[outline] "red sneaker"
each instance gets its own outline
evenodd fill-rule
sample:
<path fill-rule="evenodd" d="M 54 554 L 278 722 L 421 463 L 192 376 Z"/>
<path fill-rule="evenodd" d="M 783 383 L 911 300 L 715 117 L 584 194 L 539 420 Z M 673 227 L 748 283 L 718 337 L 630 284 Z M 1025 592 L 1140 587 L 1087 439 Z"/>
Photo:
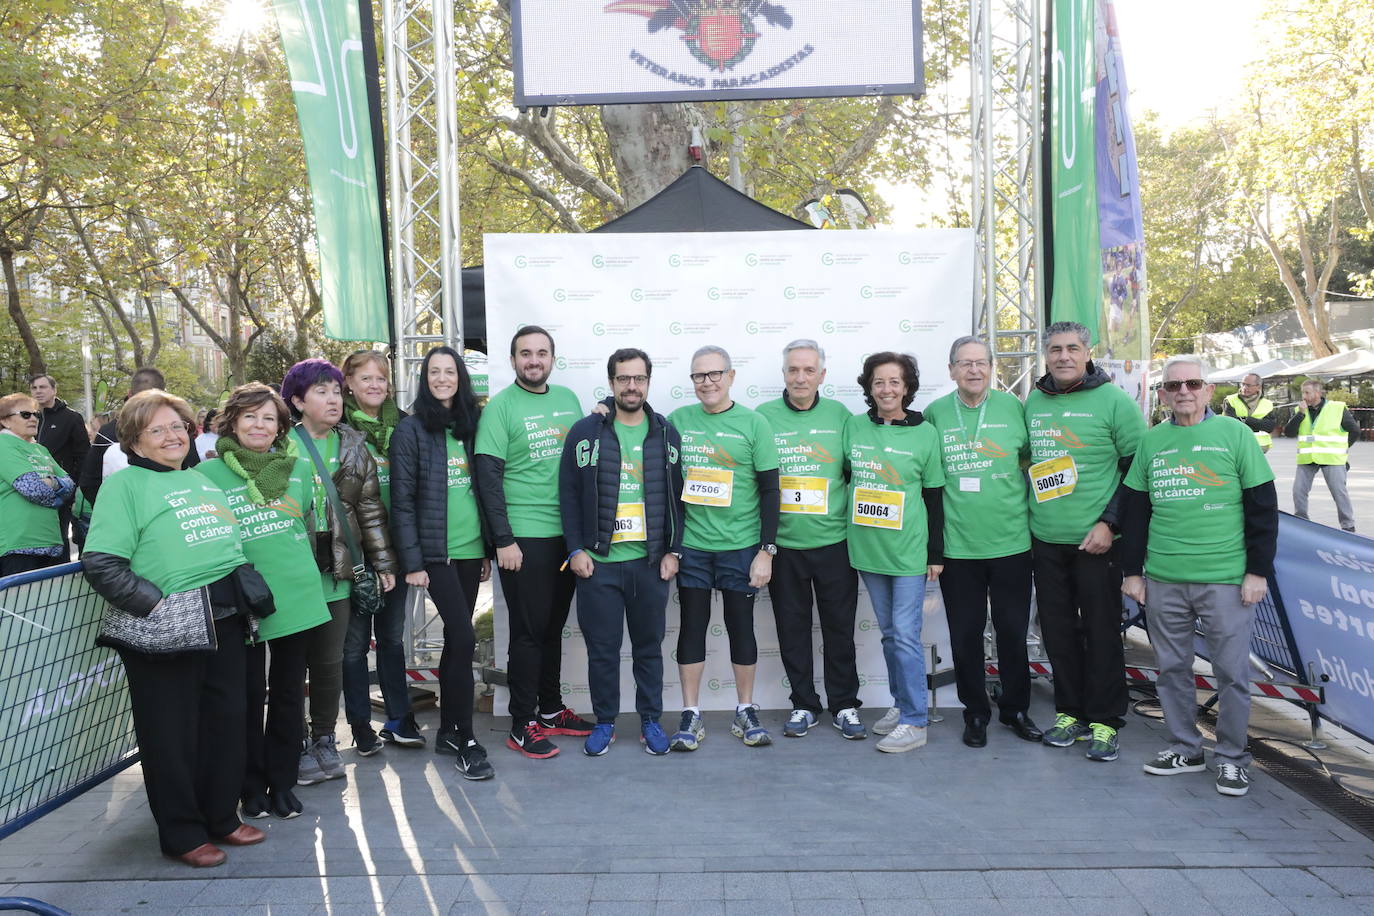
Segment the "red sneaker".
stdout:
<path fill-rule="evenodd" d="M 595 724 L 581 718 L 570 708 L 565 707 L 552 716 L 539 716 L 539 726 L 546 734 L 585 737 L 591 734 Z"/>
<path fill-rule="evenodd" d="M 548 740 L 538 722 L 532 720 L 513 727 L 505 742 L 509 748 L 533 759 L 546 759 L 560 754 L 559 748 Z"/>

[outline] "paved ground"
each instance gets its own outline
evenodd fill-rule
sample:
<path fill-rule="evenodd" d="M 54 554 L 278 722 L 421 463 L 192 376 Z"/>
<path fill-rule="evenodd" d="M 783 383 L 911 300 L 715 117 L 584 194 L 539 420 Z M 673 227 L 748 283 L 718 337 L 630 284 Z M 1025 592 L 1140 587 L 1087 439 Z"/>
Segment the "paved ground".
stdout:
<path fill-rule="evenodd" d="M 1139 764 L 1162 745 L 1157 721 L 1134 714 L 1123 734 L 1121 761 L 1091 764 L 1078 749 L 1052 749 L 1022 742 L 996 728 L 986 749 L 973 751 L 960 744 L 958 715 L 932 727 L 928 748 L 899 757 L 874 753 L 873 742 L 845 742 L 828 726 L 769 748 L 747 749 L 729 735 L 726 714 L 707 714 L 708 739 L 700 752 L 653 759 L 640 751 L 632 718 L 622 718 L 622 738 L 603 759 L 582 756 L 578 739 L 558 739 L 565 753 L 552 761 L 528 761 L 500 747 L 502 720 L 480 715 L 477 725 L 499 771 L 494 782 L 466 783 L 445 756 L 390 748 L 370 760 L 345 752 L 348 778 L 300 790 L 307 815 L 292 821 L 258 821 L 270 834 L 262 846 L 232 851 L 227 865 L 199 873 L 160 858 L 136 767 L 0 843 L 0 893 L 34 896 L 78 913 L 825 913 L 1237 913 L 1374 913 L 1374 842 L 1258 771 L 1248 798 L 1218 796 L 1210 773 L 1166 778 L 1144 776 Z M 1374 767 L 1366 744 L 1338 734 L 1324 756 L 1332 770 L 1366 784 Z M 1285 705 L 1257 708 L 1251 733 L 1301 738 L 1304 724 Z M 1272 453 L 1283 507 L 1290 508 L 1292 443 L 1282 439 Z M 1374 514 L 1374 473 L 1357 471 L 1353 488 L 1361 521 Z M 1044 725 L 1051 717 L 1049 685 L 1036 681 L 1032 714 Z M 1317 520 L 1335 522 L 1320 483 L 1313 504 Z M 778 734 L 784 714 L 771 711 L 763 719 Z M 420 721 L 431 734 L 438 714 L 427 712 Z M 882 712 L 864 710 L 869 724 Z"/>

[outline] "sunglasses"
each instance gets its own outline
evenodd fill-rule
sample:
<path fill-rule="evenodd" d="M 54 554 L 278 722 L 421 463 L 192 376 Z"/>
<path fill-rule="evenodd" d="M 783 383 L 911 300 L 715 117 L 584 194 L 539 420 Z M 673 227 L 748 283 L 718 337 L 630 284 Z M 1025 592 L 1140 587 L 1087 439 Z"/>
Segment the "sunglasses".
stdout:
<path fill-rule="evenodd" d="M 1190 391 L 1197 391 L 1203 388 L 1206 383 L 1203 379 L 1194 378 L 1185 380 L 1172 380 L 1166 381 L 1161 384 L 1161 388 L 1165 391 L 1172 393 L 1178 392 L 1186 385 Z"/>
<path fill-rule="evenodd" d="M 37 412 L 25 410 L 19 410 L 7 415 L 6 418 L 16 416 L 18 416 L 26 420 L 37 418 L 41 415 Z"/>

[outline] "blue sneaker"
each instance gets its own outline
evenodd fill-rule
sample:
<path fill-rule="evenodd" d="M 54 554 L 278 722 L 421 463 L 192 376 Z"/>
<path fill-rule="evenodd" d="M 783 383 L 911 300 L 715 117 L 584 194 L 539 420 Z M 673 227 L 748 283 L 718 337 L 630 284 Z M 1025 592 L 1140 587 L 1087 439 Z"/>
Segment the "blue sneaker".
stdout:
<path fill-rule="evenodd" d="M 646 753 L 657 756 L 669 754 L 669 739 L 657 721 L 649 720 L 642 723 L 642 737 Z"/>
<path fill-rule="evenodd" d="M 588 756 L 600 756 L 606 754 L 614 740 L 614 723 L 597 723 L 586 739 L 584 746 L 584 753 Z"/>
<path fill-rule="evenodd" d="M 861 740 L 867 738 L 867 733 L 860 719 L 856 708 L 850 707 L 839 711 L 833 718 L 832 723 L 845 739 L 852 740 Z"/>
<path fill-rule="evenodd" d="M 757 707 L 750 705 L 737 712 L 731 726 L 732 733 L 737 737 L 741 738 L 744 744 L 751 747 L 765 746 L 771 744 L 771 737 L 768 731 L 761 725 L 757 713 Z"/>

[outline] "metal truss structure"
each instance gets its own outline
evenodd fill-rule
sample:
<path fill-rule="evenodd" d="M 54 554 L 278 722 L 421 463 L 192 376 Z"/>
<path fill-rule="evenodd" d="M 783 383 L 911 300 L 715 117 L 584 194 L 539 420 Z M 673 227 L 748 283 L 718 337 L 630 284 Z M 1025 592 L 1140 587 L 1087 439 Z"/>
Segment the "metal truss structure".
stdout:
<path fill-rule="evenodd" d="M 388 176 L 390 203 L 390 248 L 395 349 L 393 369 L 397 403 L 409 403 L 421 357 L 431 347 L 445 343 L 462 353 L 461 262 L 453 7 L 449 0 L 382 0 Z"/>
<path fill-rule="evenodd" d="M 970 0 L 972 161 L 972 216 L 976 239 L 975 305 L 980 316 L 978 331 L 992 346 L 999 385 L 1023 396 L 1031 389 L 1039 364 L 1042 299 L 1043 253 L 1041 249 L 1042 134 L 1039 119 L 1043 33 L 1039 0 Z"/>

